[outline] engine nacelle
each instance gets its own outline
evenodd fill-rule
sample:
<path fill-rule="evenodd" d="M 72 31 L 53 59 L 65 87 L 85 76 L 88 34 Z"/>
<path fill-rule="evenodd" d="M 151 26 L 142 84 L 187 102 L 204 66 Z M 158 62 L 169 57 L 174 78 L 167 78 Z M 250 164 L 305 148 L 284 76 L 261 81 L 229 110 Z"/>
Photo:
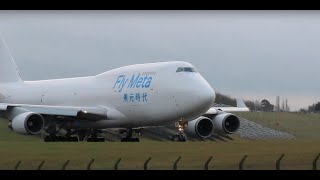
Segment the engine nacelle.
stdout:
<path fill-rule="evenodd" d="M 45 121 L 43 117 L 39 114 L 31 112 L 26 112 L 19 114 L 13 118 L 12 122 L 9 124 L 15 132 L 21 134 L 25 135 L 32 134 L 30 135 L 35 135 L 39 134 L 44 127 L 45 125 Z"/>
<path fill-rule="evenodd" d="M 188 125 L 186 129 L 185 130 L 186 132 L 191 134 L 194 135 L 198 136 L 202 138 L 207 138 L 211 136 L 213 132 L 214 128 L 214 124 L 213 124 L 212 120 L 206 117 L 201 116 L 201 117 L 198 118 L 194 120 L 188 122 Z"/>
<path fill-rule="evenodd" d="M 213 119 L 214 127 L 214 132 L 220 133 L 231 134 L 235 133 L 238 130 L 240 126 L 240 122 L 239 118 L 235 115 L 230 113 L 222 113 L 224 114 L 220 114 L 216 115 Z"/>

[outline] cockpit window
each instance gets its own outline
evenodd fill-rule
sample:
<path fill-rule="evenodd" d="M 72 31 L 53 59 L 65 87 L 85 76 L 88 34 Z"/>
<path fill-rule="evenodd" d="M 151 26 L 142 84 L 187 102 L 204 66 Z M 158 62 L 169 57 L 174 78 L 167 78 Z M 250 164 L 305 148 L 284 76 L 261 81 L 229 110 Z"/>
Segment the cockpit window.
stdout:
<path fill-rule="evenodd" d="M 179 67 L 176 72 L 197 72 L 197 70 L 193 67 Z"/>
<path fill-rule="evenodd" d="M 184 67 L 184 71 L 187 72 L 193 72 L 193 69 L 190 67 Z"/>
<path fill-rule="evenodd" d="M 181 72 L 185 69 L 183 67 L 179 67 L 176 72 Z"/>

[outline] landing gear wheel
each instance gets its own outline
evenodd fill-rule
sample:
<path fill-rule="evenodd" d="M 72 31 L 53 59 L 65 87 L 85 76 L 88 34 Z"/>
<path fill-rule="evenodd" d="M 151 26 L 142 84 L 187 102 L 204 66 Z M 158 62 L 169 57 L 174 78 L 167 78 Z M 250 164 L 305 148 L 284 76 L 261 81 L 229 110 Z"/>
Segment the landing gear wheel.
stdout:
<path fill-rule="evenodd" d="M 128 138 L 124 138 L 120 140 L 122 141 L 120 142 L 130 142 Z"/>
<path fill-rule="evenodd" d="M 179 135 L 176 135 L 172 136 L 171 140 L 174 142 L 176 142 L 180 141 L 180 139 Z"/>
<path fill-rule="evenodd" d="M 140 142 L 139 138 L 133 138 L 132 136 L 133 130 L 132 129 L 128 129 L 127 134 L 127 136 L 122 139 L 121 138 L 121 142 Z"/>
<path fill-rule="evenodd" d="M 173 136 L 172 137 L 172 141 L 177 142 L 186 142 L 186 137 L 183 135 L 175 135 Z"/>
<path fill-rule="evenodd" d="M 67 137 L 66 140 L 68 142 L 78 142 L 79 141 L 77 137 Z"/>
<path fill-rule="evenodd" d="M 96 138 L 96 142 L 105 142 L 105 138 Z"/>
<path fill-rule="evenodd" d="M 185 136 L 181 137 L 180 138 L 180 142 L 186 142 L 187 141 Z"/>
<path fill-rule="evenodd" d="M 95 142 L 95 138 L 89 138 L 88 137 L 87 142 Z"/>
<path fill-rule="evenodd" d="M 64 142 L 65 140 L 65 138 L 61 136 L 57 136 L 56 139 L 57 142 Z"/>
<path fill-rule="evenodd" d="M 105 142 L 105 140 L 106 139 L 102 138 L 91 137 L 87 139 L 87 142 Z"/>
<path fill-rule="evenodd" d="M 124 138 L 120 141 L 123 142 L 140 142 L 139 138 Z"/>
<path fill-rule="evenodd" d="M 44 138 L 44 142 L 78 142 L 78 138 L 76 137 L 72 137 L 56 136 L 47 136 Z"/>
<path fill-rule="evenodd" d="M 78 142 L 79 141 L 77 137 L 70 137 L 71 142 Z"/>
<path fill-rule="evenodd" d="M 53 142 L 53 138 L 50 136 L 45 136 L 44 141 L 45 142 Z"/>

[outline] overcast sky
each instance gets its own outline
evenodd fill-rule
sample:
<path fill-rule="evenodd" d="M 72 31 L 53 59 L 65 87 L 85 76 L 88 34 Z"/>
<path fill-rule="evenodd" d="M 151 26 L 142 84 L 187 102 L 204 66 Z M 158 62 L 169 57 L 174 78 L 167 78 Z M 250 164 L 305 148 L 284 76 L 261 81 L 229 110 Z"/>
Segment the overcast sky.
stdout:
<path fill-rule="evenodd" d="M 293 111 L 319 101 L 320 85 L 319 81 L 320 59 L 320 11 L 0 11 L 0 30 L 7 43 L 20 70 L 24 80 L 33 80 L 79 76 L 94 75 L 118 67 L 130 64 L 163 61 L 179 60 L 191 62 L 216 91 L 235 97 L 241 97 L 248 100 L 261 100 L 267 98 L 274 105 L 278 94 L 282 98 L 288 98 L 288 103 Z"/>

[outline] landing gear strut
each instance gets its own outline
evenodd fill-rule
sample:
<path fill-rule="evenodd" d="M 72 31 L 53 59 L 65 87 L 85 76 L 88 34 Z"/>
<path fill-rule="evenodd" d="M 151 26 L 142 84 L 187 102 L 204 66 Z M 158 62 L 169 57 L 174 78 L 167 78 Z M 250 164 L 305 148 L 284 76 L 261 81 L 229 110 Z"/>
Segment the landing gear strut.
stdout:
<path fill-rule="evenodd" d="M 90 131 L 85 129 L 78 129 L 80 130 L 75 130 L 75 134 L 77 134 L 79 139 L 79 141 L 86 141 L 88 136 L 90 135 Z"/>
<path fill-rule="evenodd" d="M 99 133 L 103 133 L 102 132 L 101 130 L 93 129 L 79 129 L 74 131 L 74 134 L 77 134 L 79 138 L 79 141 L 96 142 L 105 142 L 105 138 L 103 137 L 99 137 Z"/>
<path fill-rule="evenodd" d="M 49 136 L 45 136 L 44 138 L 44 142 L 77 142 L 79 141 L 77 137 L 74 137 L 70 136 L 74 134 L 75 133 L 70 131 L 72 130 L 68 130 L 66 134 L 63 136 L 57 136 L 57 134 L 61 129 L 63 127 L 61 127 L 57 130 L 55 130 L 55 125 L 53 129 L 53 127 L 49 127 L 46 132 L 49 133 Z"/>
<path fill-rule="evenodd" d="M 101 137 L 98 137 L 98 133 L 102 133 L 102 131 L 100 130 L 94 130 L 96 129 L 92 130 L 91 137 L 90 136 L 87 140 L 87 142 L 105 142 L 105 138 Z"/>
<path fill-rule="evenodd" d="M 78 141 L 78 138 L 74 137 L 72 137 L 70 136 L 70 132 L 67 133 L 66 136 L 57 136 L 58 132 L 62 129 L 65 124 L 62 124 L 57 131 L 56 127 L 57 127 L 56 123 L 51 123 L 45 131 L 45 132 L 49 134 L 49 135 L 44 137 L 44 142 L 65 142 L 69 141 L 73 142 L 74 141 Z"/>
<path fill-rule="evenodd" d="M 178 130 L 178 134 L 172 136 L 171 140 L 177 142 L 186 142 L 187 140 L 186 134 L 184 132 L 185 127 L 186 129 L 187 124 L 182 122 L 183 121 L 179 121 L 177 127 Z"/>
<path fill-rule="evenodd" d="M 98 137 L 98 133 L 102 133 L 102 131 L 93 129 L 92 130 L 88 129 L 71 130 L 67 129 L 65 135 L 59 136 L 57 136 L 58 132 L 65 127 L 65 123 L 61 124 L 57 131 L 57 124 L 55 123 L 51 123 L 45 131 L 45 132 L 49 134 L 49 135 L 44 137 L 44 142 L 76 142 L 80 141 L 97 142 L 104 142 L 105 140 L 104 138 Z M 77 135 L 79 137 L 71 136 L 73 135 Z"/>
<path fill-rule="evenodd" d="M 131 129 L 130 128 L 127 132 L 127 133 L 126 137 L 121 140 L 121 142 L 139 142 L 140 141 L 139 138 L 133 138 L 132 136 L 133 130 Z"/>

